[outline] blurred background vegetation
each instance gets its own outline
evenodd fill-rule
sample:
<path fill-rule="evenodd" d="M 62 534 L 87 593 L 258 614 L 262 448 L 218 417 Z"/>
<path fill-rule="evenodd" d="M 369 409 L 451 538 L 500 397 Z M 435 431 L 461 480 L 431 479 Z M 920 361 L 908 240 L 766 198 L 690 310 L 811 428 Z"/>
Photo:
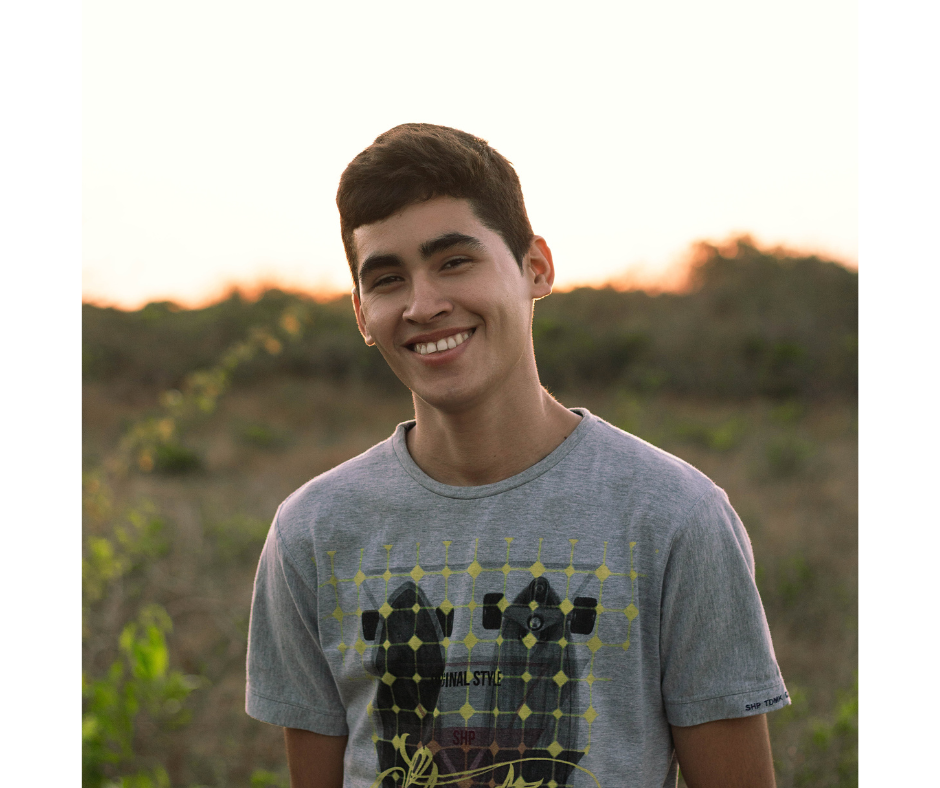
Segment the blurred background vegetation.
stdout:
<path fill-rule="evenodd" d="M 252 301 L 237 293 L 199 310 L 156 302 L 132 312 L 83 304 L 83 786 L 249 786 L 263 788 L 288 785 L 280 730 L 251 720 L 243 712 L 245 646 L 252 580 L 264 538 L 278 502 L 309 478 L 367 449 L 412 415 L 410 396 L 375 349 L 362 344 L 347 297 L 328 303 L 272 289 Z M 745 236 L 720 246 L 698 245 L 684 291 L 664 294 L 588 287 L 554 295 L 536 304 L 534 338 L 542 382 L 567 406 L 579 405 L 696 465 L 726 490 L 754 541 L 758 582 L 793 705 L 769 715 L 779 786 L 857 786 L 857 272 L 821 258 L 758 248 Z"/>

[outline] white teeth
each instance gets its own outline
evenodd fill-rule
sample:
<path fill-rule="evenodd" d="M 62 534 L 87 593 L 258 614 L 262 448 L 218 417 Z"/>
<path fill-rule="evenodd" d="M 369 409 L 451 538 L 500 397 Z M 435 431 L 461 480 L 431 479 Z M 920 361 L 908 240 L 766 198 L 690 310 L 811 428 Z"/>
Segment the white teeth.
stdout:
<path fill-rule="evenodd" d="M 472 332 L 467 331 L 442 339 L 437 342 L 421 343 L 417 343 L 414 347 L 415 352 L 425 355 L 457 347 L 469 338 Z"/>

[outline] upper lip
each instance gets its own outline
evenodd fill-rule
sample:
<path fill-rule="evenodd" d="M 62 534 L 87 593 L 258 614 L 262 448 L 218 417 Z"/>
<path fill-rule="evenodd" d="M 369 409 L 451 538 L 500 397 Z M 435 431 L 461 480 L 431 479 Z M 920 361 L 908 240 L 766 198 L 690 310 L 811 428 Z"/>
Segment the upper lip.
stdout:
<path fill-rule="evenodd" d="M 402 344 L 407 347 L 423 343 L 436 342 L 444 338 L 466 332 L 473 332 L 476 327 L 456 327 L 452 328 L 440 329 L 436 331 L 420 334 L 410 338 Z"/>

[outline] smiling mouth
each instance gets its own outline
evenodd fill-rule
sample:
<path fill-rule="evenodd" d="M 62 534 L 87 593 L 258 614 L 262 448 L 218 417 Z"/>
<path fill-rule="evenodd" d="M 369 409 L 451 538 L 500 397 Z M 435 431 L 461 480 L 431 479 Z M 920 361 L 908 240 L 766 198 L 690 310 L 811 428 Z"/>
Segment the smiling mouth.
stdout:
<path fill-rule="evenodd" d="M 474 329 L 469 331 L 459 332 L 447 337 L 445 337 L 435 342 L 417 343 L 409 346 L 412 351 L 421 355 L 431 354 L 454 348 L 466 341 L 474 333 Z"/>

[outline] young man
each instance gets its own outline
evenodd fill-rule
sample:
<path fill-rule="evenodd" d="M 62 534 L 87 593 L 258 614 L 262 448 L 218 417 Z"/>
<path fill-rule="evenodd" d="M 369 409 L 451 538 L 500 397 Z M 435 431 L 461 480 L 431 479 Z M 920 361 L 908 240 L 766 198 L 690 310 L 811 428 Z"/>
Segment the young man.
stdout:
<path fill-rule="evenodd" d="M 337 197 L 344 243 L 355 286 L 352 300 L 360 330 L 413 393 L 415 420 L 400 425 L 388 440 L 304 485 L 280 505 L 262 555 L 254 590 L 248 661 L 247 712 L 285 729 L 292 786 L 652 786 L 675 785 L 678 764 L 690 788 L 774 785 L 765 711 L 788 704 L 757 590 L 750 542 L 723 491 L 694 468 L 582 410 L 562 407 L 540 384 L 530 335 L 534 301 L 550 294 L 555 273 L 550 247 L 530 228 L 518 179 L 509 162 L 477 137 L 446 127 L 409 123 L 386 132 L 351 162 L 342 176 Z"/>

